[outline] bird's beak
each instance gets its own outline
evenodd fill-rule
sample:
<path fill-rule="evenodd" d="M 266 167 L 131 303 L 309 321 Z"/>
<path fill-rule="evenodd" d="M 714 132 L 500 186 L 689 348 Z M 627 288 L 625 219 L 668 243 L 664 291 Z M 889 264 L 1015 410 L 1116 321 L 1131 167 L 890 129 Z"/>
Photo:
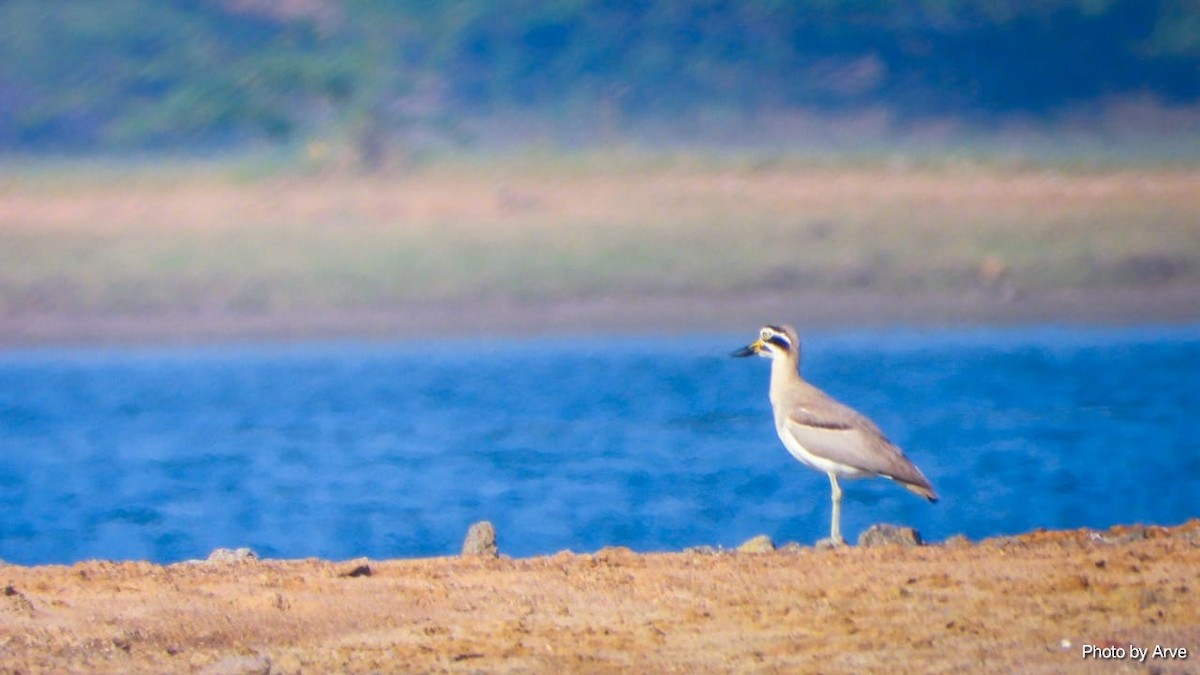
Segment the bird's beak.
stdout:
<path fill-rule="evenodd" d="M 762 340 L 759 339 L 749 345 L 731 353 L 731 356 L 736 357 L 747 357 L 757 355 L 760 351 L 763 345 Z"/>

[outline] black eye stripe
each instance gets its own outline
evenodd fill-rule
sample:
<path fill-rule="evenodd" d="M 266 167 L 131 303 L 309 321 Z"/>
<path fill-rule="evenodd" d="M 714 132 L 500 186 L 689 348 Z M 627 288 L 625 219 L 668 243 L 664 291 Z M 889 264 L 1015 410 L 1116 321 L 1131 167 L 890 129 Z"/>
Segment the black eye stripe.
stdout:
<path fill-rule="evenodd" d="M 784 350 L 790 350 L 791 346 L 790 342 L 784 337 L 780 335 L 771 335 L 766 341 Z"/>

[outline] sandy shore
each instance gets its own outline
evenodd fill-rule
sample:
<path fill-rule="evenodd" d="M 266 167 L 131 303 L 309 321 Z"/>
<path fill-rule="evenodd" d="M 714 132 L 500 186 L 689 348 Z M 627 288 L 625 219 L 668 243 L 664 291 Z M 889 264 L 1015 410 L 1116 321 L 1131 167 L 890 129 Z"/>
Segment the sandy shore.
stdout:
<path fill-rule="evenodd" d="M 450 335 L 520 336 L 592 333 L 629 334 L 743 332 L 768 322 L 792 322 L 804 329 L 908 326 L 917 327 L 1037 324 L 1124 325 L 1143 323 L 1184 323 L 1200 321 L 1200 287 L 1187 283 L 1065 290 L 1001 297 L 974 289 L 958 293 L 891 294 L 877 291 L 813 292 L 667 296 L 655 295 L 587 298 L 527 303 L 508 301 L 443 304 L 419 304 L 372 309 L 270 314 L 205 313 L 101 315 L 50 313 L 0 314 L 0 347 L 84 344 L 144 344 L 260 340 L 347 339 L 404 339 Z"/>
<path fill-rule="evenodd" d="M 521 559 L 465 557 L 389 561 L 253 560 L 156 565 L 140 562 L 85 562 L 70 566 L 0 566 L 0 672 L 197 672 L 220 673 L 381 672 L 992 672 L 1199 672 L 1200 663 L 1200 519 L 1175 527 L 1123 527 L 1105 531 L 1038 532 L 1016 537 L 908 548 L 893 546 L 823 550 L 796 547 L 769 552 L 691 552 L 639 555 L 625 549 Z M 1084 646 L 1149 649 L 1145 662 L 1084 660 Z M 1187 650 L 1187 659 L 1154 657 L 1155 647 Z"/>

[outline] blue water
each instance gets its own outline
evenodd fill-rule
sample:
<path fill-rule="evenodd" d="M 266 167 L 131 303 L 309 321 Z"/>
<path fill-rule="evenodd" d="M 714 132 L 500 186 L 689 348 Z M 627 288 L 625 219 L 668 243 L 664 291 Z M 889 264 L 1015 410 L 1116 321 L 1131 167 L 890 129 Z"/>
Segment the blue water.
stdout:
<path fill-rule="evenodd" d="M 792 460 L 775 438 L 767 400 L 768 362 L 726 356 L 754 335 L 673 338 L 573 338 L 519 341 L 433 340 L 413 343 L 11 351 L 0 353 L 0 559 L 23 564 L 64 563 L 93 558 L 175 561 L 206 556 L 215 547 L 249 546 L 265 557 L 385 558 L 456 554 L 468 525 L 484 518 L 497 524 L 502 552 L 518 557 L 623 544 L 641 552 L 697 545 L 733 546 L 756 534 L 810 543 L 828 533 L 828 479 Z M 845 482 L 843 529 L 851 539 L 873 522 L 909 524 L 934 541 L 959 533 L 975 538 L 1047 528 L 1104 527 L 1119 523 L 1177 524 L 1200 513 L 1200 325 L 1127 329 L 1020 329 L 937 332 L 894 331 L 810 334 L 805 340 L 805 374 L 810 380 L 874 418 L 934 482 L 943 500 L 934 506 L 885 480 Z"/>

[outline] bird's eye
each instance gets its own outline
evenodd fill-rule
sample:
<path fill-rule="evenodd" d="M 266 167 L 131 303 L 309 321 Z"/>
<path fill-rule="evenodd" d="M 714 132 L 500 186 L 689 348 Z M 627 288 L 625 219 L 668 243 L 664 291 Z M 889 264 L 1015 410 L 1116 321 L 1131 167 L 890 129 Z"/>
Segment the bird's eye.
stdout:
<path fill-rule="evenodd" d="M 772 334 L 770 330 L 763 329 L 760 334 L 761 339 L 766 340 L 770 338 Z"/>

